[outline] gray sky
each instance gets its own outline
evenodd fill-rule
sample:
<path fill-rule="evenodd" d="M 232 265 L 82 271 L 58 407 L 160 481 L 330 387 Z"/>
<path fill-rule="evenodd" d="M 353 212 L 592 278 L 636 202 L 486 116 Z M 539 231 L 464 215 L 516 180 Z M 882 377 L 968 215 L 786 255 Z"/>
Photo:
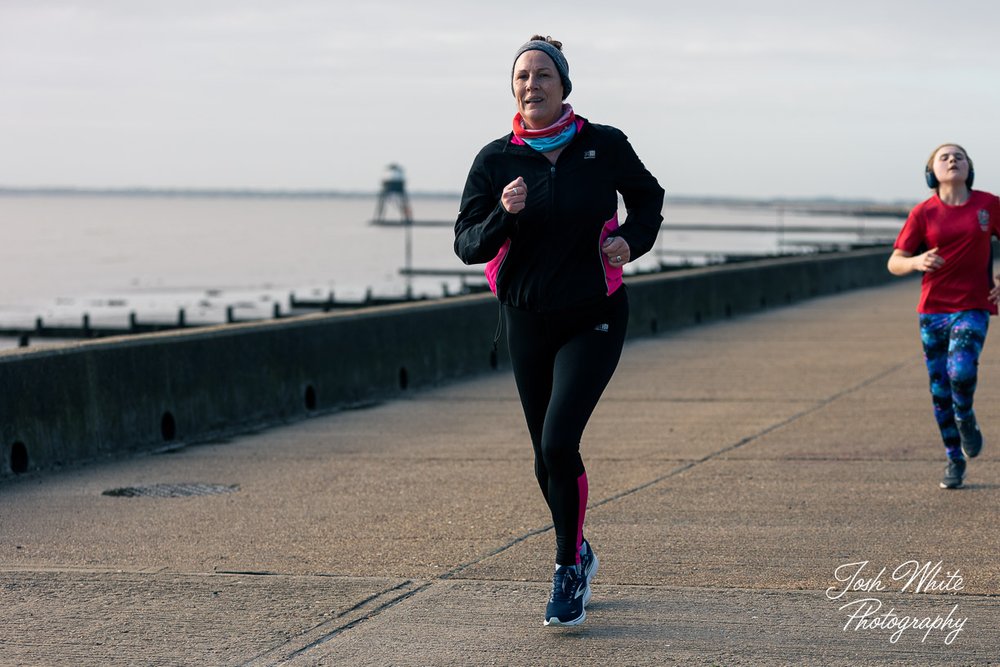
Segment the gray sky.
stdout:
<path fill-rule="evenodd" d="M 945 141 L 964 143 L 976 165 L 978 187 L 1000 191 L 1000 4 L 959 0 L 953 2 L 849 0 L 838 2 L 701 0 L 694 2 L 615 0 L 511 4 L 445 0 L 262 1 L 258 0 L 89 0 L 0 0 L 0 185 L 374 189 L 389 161 L 404 165 L 411 190 L 460 191 L 473 157 L 483 144 L 509 131 L 514 106 L 508 80 L 514 51 L 535 31 L 563 40 L 575 88 L 568 101 L 589 120 L 619 127 L 629 135 L 639 155 L 670 193 L 773 197 L 829 196 L 886 200 L 923 198 L 922 166 L 932 148 Z"/>

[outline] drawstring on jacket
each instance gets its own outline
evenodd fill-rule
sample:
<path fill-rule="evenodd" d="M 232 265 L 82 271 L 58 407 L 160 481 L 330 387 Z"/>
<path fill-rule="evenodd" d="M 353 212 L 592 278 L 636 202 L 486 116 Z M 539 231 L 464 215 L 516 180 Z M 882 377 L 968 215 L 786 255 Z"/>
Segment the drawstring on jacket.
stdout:
<path fill-rule="evenodd" d="M 492 351 L 493 355 L 496 355 L 499 341 L 501 336 L 503 320 L 503 304 L 500 302 L 499 307 L 498 321 L 492 346 Z"/>

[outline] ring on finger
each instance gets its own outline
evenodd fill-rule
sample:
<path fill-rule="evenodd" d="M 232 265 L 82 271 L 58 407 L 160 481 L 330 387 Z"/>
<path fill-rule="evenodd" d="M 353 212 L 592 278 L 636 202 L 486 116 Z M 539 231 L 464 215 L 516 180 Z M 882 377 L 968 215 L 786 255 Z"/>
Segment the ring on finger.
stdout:
<path fill-rule="evenodd" d="M 619 254 L 617 257 L 616 255 L 615 261 L 619 263 L 622 262 L 622 258 Z"/>

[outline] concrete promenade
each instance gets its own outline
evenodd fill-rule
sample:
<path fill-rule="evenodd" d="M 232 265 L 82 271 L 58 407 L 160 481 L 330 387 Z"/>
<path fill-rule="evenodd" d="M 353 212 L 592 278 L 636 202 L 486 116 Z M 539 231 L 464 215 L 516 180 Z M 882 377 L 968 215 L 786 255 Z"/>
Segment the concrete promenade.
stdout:
<path fill-rule="evenodd" d="M 916 327 L 917 282 L 906 280 L 632 341 L 583 441 L 591 492 L 586 532 L 602 561 L 585 625 L 570 630 L 542 627 L 554 553 L 550 521 L 533 478 L 528 439 L 511 377 L 503 372 L 411 394 L 406 398 L 182 450 L 21 477 L 0 483 L 0 665 L 986 665 L 1000 663 L 1000 342 L 986 341 L 976 407 L 987 442 L 982 456 L 971 463 L 965 490 L 938 490 L 945 462 L 932 416 Z M 239 487 L 234 492 L 176 498 L 106 496 L 103 491 L 124 487 L 195 482 Z M 909 583 L 910 561 L 941 568 Z M 844 592 L 842 579 L 859 570 L 862 590 Z M 863 627 L 855 615 L 881 604 L 866 620 L 898 627 Z M 926 619 L 948 627 L 907 628 Z"/>

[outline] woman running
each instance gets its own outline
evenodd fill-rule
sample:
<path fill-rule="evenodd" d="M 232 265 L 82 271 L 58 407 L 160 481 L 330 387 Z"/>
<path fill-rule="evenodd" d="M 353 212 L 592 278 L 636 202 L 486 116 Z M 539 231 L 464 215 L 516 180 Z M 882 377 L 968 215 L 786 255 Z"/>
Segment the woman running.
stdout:
<path fill-rule="evenodd" d="M 594 408 L 617 367 L 626 334 L 629 301 L 622 280 L 622 266 L 651 250 L 662 219 L 663 189 L 643 165 L 621 130 L 591 123 L 563 102 L 572 89 L 567 62 L 559 42 L 537 34 L 517 50 L 510 77 L 516 108 L 512 132 L 486 145 L 475 159 L 468 176 L 455 229 L 455 251 L 466 264 L 487 262 L 486 275 L 501 304 L 512 366 L 534 452 L 534 472 L 552 517 L 556 536 L 554 586 L 545 612 L 545 626 L 582 624 L 598 559 L 583 534 L 589 484 L 580 452 L 580 439 Z M 629 213 L 620 227 L 617 214 L 619 192 Z"/>
<path fill-rule="evenodd" d="M 948 463 L 940 487 L 947 489 L 960 488 L 964 482 L 967 458 L 975 458 L 980 452 L 983 442 L 973 409 L 979 357 L 987 334 L 990 314 L 996 315 L 1000 291 L 991 275 L 993 263 L 991 237 L 1000 235 L 1000 199 L 995 195 L 971 189 L 974 178 L 973 164 L 965 150 L 957 144 L 945 144 L 934 150 L 925 168 L 926 183 L 935 193 L 912 210 L 897 239 L 887 266 L 890 272 L 902 276 L 917 270 L 923 272 L 921 295 L 917 311 L 935 416 L 945 447 Z"/>

